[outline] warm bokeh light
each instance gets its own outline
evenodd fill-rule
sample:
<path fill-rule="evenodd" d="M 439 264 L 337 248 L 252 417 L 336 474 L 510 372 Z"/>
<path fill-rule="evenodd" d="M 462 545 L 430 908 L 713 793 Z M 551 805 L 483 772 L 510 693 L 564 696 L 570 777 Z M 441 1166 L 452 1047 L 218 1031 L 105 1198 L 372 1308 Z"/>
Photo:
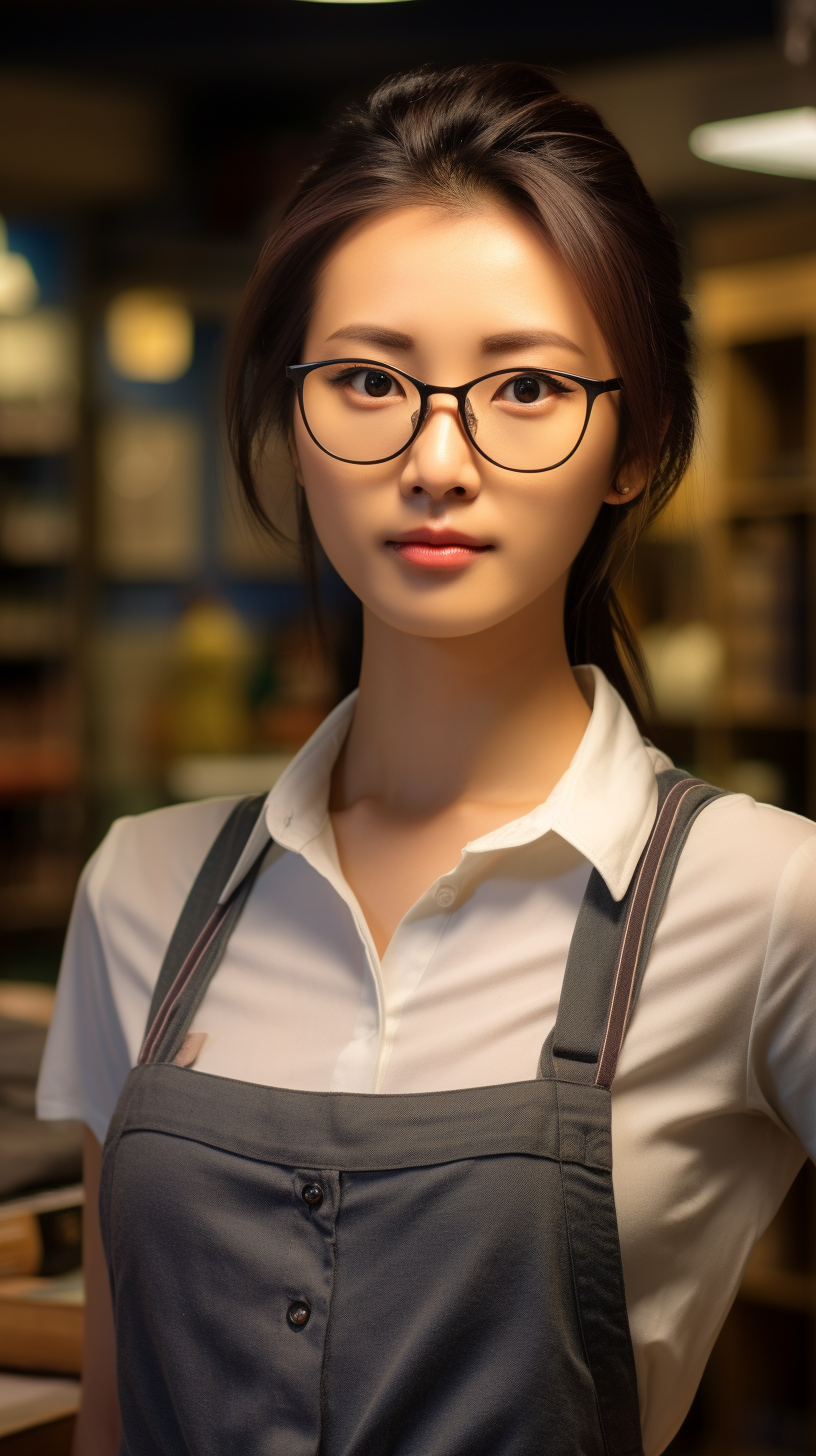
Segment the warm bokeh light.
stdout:
<path fill-rule="evenodd" d="M 703 160 L 739 169 L 793 177 L 816 178 L 816 107 L 801 107 L 792 109 L 729 119 L 698 126 L 690 133 L 689 144 L 692 152 Z"/>
<path fill-rule="evenodd" d="M 28 259 L 23 254 L 8 251 L 8 235 L 5 221 L 0 216 L 0 315 L 17 316 L 29 312 L 39 301 L 39 286 Z"/>
<path fill-rule="evenodd" d="M 110 304 L 105 315 L 105 333 L 108 358 L 113 369 L 122 377 L 142 382 L 165 383 L 181 378 L 191 366 L 194 349 L 194 324 L 189 309 L 175 295 L 149 290 L 129 290 L 118 295 Z"/>

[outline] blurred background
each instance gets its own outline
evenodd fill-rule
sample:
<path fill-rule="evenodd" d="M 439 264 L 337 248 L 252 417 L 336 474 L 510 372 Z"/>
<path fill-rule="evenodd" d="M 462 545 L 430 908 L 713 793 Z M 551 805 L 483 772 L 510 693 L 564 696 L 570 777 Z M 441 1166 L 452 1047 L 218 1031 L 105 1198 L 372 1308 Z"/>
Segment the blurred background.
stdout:
<path fill-rule="evenodd" d="M 500 6 L 480 0 L 319 3 L 315 0 L 140 0 L 111 4 L 3 0 L 0 62 L 0 1122 L 8 1154 L 0 1177 L 0 1451 L 68 1451 L 74 1384 L 77 1356 L 82 1303 L 76 1273 L 80 1211 L 75 1130 L 33 1131 L 32 1089 L 77 872 L 114 817 L 189 798 L 265 790 L 332 705 L 355 685 L 360 649 L 357 603 L 324 566 L 329 659 L 313 650 L 295 556 L 258 539 L 242 518 L 223 441 L 221 395 L 226 341 L 246 277 L 327 120 L 389 72 L 426 62 L 525 58 L 551 66 L 563 86 L 594 103 L 628 148 L 683 244 L 698 353 L 704 437 L 674 506 L 631 564 L 624 591 L 653 675 L 656 716 L 648 731 L 679 763 L 722 785 L 811 816 L 816 808 L 816 0 L 688 0 L 682 5 L 586 0 L 579 6 Z M 675 1452 L 810 1452 L 816 1449 L 816 1206 L 810 1173 L 803 1174 L 754 1257 Z M 269 484 L 291 517 L 291 481 L 282 461 Z"/>

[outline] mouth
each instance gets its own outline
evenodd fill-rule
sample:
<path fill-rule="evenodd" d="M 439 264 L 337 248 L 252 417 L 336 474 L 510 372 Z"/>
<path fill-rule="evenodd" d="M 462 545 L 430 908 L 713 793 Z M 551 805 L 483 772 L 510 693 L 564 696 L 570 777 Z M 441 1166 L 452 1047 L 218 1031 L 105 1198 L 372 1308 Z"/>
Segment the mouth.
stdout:
<path fill-rule="evenodd" d="M 446 530 L 433 530 L 423 528 L 386 540 L 385 545 L 402 559 L 414 565 L 437 571 L 456 571 L 472 563 L 479 556 L 494 549 L 491 544 L 480 542 L 464 533 Z"/>

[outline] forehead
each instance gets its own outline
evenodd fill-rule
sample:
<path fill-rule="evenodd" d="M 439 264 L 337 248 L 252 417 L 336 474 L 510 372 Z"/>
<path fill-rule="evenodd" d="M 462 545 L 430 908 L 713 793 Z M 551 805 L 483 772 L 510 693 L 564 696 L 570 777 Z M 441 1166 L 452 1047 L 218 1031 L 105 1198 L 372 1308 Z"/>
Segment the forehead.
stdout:
<path fill-rule="evenodd" d="M 456 208 L 433 205 L 404 206 L 370 218 L 350 230 L 330 253 L 321 270 L 309 332 L 316 345 L 337 330 L 355 322 L 389 326 L 418 338 L 449 333 L 475 338 L 513 329 L 549 328 L 565 334 L 596 352 L 600 337 L 595 319 L 576 281 L 531 222 L 499 203 L 486 202 Z"/>

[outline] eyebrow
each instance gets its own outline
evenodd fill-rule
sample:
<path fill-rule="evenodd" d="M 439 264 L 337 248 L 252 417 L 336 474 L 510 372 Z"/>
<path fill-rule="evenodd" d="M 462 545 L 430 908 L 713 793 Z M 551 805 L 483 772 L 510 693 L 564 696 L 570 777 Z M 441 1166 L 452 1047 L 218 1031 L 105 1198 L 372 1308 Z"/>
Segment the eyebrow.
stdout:
<path fill-rule="evenodd" d="M 559 332 L 551 330 L 510 330 L 486 336 L 481 343 L 481 351 L 486 357 L 533 347 L 562 347 L 584 359 L 585 353 L 577 344 Z M 325 342 L 329 343 L 341 339 L 353 340 L 379 347 L 407 352 L 415 346 L 415 339 L 403 332 L 379 326 L 364 324 L 348 324 L 334 331 Z"/>
<path fill-rule="evenodd" d="M 414 347 L 414 339 L 405 333 L 383 327 L 361 324 L 350 324 L 335 331 L 327 339 L 327 343 L 343 338 L 347 338 L 382 347 L 406 351 Z"/>
<path fill-rule="evenodd" d="M 482 342 L 482 352 L 488 355 L 494 355 L 534 347 L 555 347 L 564 348 L 581 357 L 585 357 L 584 351 L 573 341 L 556 331 L 548 330 L 512 330 L 487 336 Z"/>

